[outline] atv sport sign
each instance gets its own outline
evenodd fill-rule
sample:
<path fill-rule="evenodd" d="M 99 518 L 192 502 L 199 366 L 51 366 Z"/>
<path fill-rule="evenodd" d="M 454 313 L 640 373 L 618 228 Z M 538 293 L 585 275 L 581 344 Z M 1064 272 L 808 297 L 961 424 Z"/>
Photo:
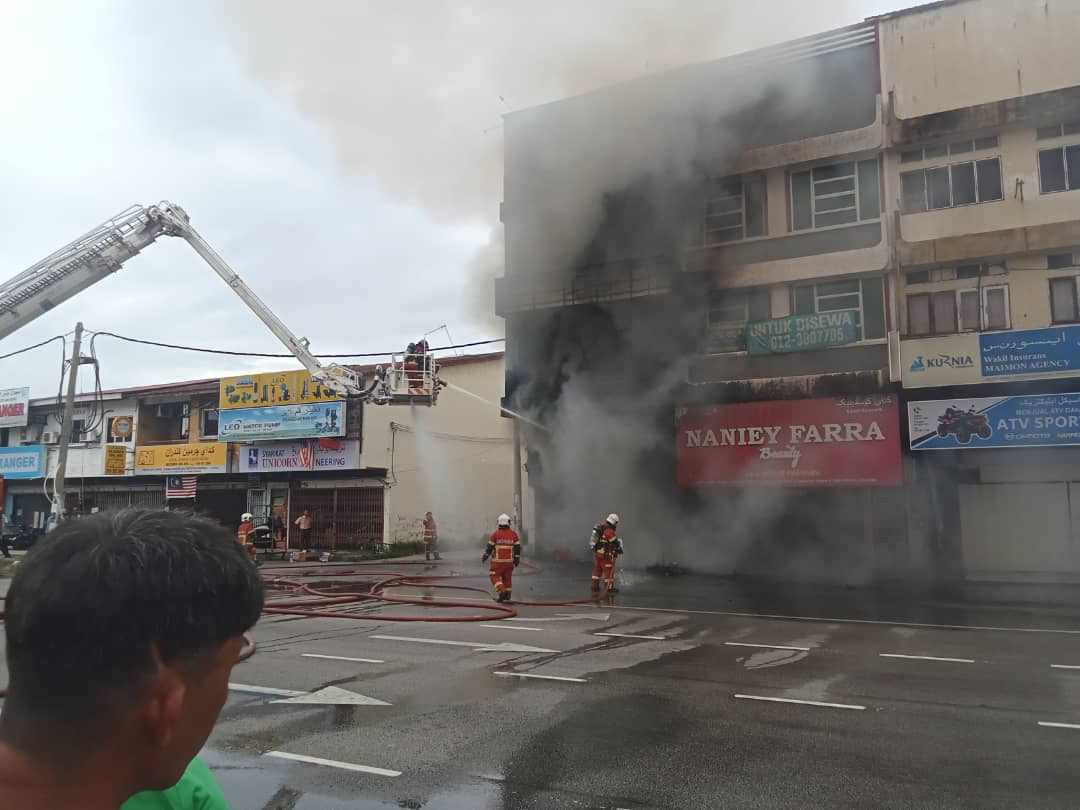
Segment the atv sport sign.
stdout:
<path fill-rule="evenodd" d="M 908 402 L 910 445 L 912 450 L 974 449 L 985 448 L 1057 446 L 1080 445 L 1080 393 L 917 401 Z"/>
<path fill-rule="evenodd" d="M 680 409 L 678 421 L 678 483 L 684 487 L 762 485 L 805 487 L 832 486 L 896 486 L 903 480 L 897 397 L 888 394 L 691 407 Z"/>

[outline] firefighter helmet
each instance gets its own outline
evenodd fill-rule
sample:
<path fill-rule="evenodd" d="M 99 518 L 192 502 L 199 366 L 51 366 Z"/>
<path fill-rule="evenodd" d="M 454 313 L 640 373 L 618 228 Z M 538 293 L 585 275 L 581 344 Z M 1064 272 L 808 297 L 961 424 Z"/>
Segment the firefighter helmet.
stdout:
<path fill-rule="evenodd" d="M 620 520 L 618 515 L 614 513 L 610 513 L 605 521 L 613 526 L 617 526 Z"/>
<path fill-rule="evenodd" d="M 242 522 L 252 521 L 254 516 L 250 513 L 246 512 L 242 514 L 241 519 Z"/>
<path fill-rule="evenodd" d="M 509 527 L 511 519 L 508 514 L 502 513 L 504 514 L 500 514 L 497 520 L 498 526 L 503 527 Z"/>

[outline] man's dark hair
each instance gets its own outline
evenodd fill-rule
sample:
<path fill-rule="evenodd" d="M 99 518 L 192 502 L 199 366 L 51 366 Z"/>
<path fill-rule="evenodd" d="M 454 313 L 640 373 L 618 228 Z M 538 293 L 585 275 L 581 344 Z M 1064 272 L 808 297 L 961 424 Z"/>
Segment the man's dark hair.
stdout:
<path fill-rule="evenodd" d="M 263 606 L 263 590 L 257 572 L 232 534 L 215 521 L 185 513 L 146 509 L 128 509 L 92 515 L 63 523 L 33 547 L 15 575 L 6 600 L 5 623 L 10 681 L 6 709 L 23 715 L 62 720 L 67 726 L 98 719 L 123 694 L 131 694 L 155 667 L 155 652 L 166 664 L 209 652 L 255 625 Z"/>

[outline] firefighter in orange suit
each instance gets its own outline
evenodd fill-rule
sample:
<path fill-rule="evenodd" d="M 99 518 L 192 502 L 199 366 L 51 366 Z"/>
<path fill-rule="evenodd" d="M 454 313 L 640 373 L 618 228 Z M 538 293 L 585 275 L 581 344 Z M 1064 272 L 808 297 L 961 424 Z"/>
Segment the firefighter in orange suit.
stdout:
<path fill-rule="evenodd" d="M 594 567 L 592 573 L 591 588 L 594 593 L 599 593 L 602 579 L 609 594 L 617 592 L 614 581 L 614 575 L 616 558 L 623 553 L 622 543 L 617 534 L 619 519 L 618 514 L 612 513 L 601 523 L 594 527 L 591 538 L 591 546 L 594 556 Z"/>
<path fill-rule="evenodd" d="M 433 554 L 436 561 L 441 559 L 437 545 L 438 538 L 437 527 L 432 512 L 427 511 L 423 520 L 423 535 L 425 547 L 426 560 L 430 561 Z"/>
<path fill-rule="evenodd" d="M 490 558 L 490 577 L 495 590 L 497 601 L 503 602 L 511 600 L 512 577 L 513 569 L 519 565 L 521 553 L 520 539 L 516 532 L 510 528 L 510 516 L 502 513 L 498 519 L 498 528 L 490 537 L 481 562 L 485 562 Z"/>
<path fill-rule="evenodd" d="M 237 540 L 242 546 L 253 561 L 257 560 L 256 549 L 254 543 L 255 528 L 253 515 L 250 513 L 244 513 L 241 517 L 241 521 L 237 531 Z"/>

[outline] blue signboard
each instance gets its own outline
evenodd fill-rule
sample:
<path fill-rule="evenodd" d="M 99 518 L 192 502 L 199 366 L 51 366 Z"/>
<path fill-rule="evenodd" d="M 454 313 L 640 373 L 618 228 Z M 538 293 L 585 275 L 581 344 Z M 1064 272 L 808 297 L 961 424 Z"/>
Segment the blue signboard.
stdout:
<path fill-rule="evenodd" d="M 982 376 L 987 377 L 1018 375 L 1053 375 L 1080 371 L 1080 327 L 1055 327 L 1053 328 L 984 334 L 979 336 Z"/>
<path fill-rule="evenodd" d="M 1034 395 L 922 401 L 908 402 L 910 445 L 912 450 L 925 450 L 1057 446 L 1080 445 L 1080 393 Z"/>
<path fill-rule="evenodd" d="M 46 449 L 44 445 L 29 445 L 18 447 L 0 447 L 0 476 L 7 480 L 16 479 L 38 478 L 45 477 Z"/>
<path fill-rule="evenodd" d="M 333 401 L 309 404 L 221 410 L 219 414 L 219 440 L 242 441 L 329 437 L 340 437 L 345 435 L 345 401 Z"/>

